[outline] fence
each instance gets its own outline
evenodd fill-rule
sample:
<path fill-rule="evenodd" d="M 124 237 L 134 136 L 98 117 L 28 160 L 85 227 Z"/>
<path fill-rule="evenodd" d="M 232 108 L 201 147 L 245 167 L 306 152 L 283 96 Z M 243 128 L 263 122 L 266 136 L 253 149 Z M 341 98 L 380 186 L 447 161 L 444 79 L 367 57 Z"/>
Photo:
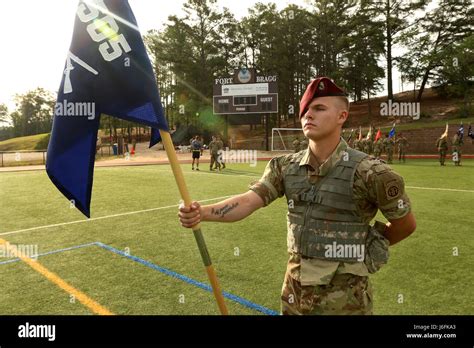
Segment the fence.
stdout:
<path fill-rule="evenodd" d="M 33 165 L 45 164 L 47 157 L 47 150 L 21 150 L 17 151 L 0 151 L 0 167 L 12 166 Z M 106 156 L 113 156 L 112 145 L 101 145 L 97 152 L 97 156 L 103 157 Z"/>

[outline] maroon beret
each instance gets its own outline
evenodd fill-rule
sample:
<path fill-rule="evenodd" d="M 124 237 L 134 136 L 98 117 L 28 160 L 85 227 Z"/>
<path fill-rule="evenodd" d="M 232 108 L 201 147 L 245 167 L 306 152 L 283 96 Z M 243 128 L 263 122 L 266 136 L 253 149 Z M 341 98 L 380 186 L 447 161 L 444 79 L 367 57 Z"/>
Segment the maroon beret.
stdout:
<path fill-rule="evenodd" d="M 300 102 L 300 107 L 299 118 L 301 118 L 306 112 L 310 103 L 315 99 L 319 97 L 332 96 L 347 96 L 342 89 L 335 84 L 330 78 L 326 77 L 319 77 L 314 80 L 308 85 L 304 94 Z"/>

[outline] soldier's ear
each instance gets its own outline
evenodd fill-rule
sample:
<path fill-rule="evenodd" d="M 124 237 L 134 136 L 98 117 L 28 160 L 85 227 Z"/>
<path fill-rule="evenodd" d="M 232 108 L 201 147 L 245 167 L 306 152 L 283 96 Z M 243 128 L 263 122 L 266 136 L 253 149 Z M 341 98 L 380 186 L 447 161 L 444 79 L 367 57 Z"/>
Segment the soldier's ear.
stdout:
<path fill-rule="evenodd" d="M 340 110 L 338 118 L 339 123 L 338 121 L 338 123 L 342 124 L 347 120 L 348 116 L 348 111 L 343 109 L 344 110 Z"/>

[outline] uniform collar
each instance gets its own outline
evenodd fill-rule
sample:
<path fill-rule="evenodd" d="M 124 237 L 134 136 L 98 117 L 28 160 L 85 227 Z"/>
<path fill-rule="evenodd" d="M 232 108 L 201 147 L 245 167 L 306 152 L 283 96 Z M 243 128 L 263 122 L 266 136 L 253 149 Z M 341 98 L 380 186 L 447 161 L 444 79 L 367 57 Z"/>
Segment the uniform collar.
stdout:
<path fill-rule="evenodd" d="M 333 152 L 328 158 L 325 162 L 318 166 L 318 163 L 315 157 L 311 151 L 309 146 L 304 152 L 303 156 L 299 163 L 299 166 L 303 166 L 306 165 L 310 166 L 313 170 L 317 170 L 319 176 L 325 176 L 336 164 L 340 160 L 342 156 L 342 152 L 348 148 L 348 145 L 345 140 L 341 137 L 339 143 L 336 148 Z"/>

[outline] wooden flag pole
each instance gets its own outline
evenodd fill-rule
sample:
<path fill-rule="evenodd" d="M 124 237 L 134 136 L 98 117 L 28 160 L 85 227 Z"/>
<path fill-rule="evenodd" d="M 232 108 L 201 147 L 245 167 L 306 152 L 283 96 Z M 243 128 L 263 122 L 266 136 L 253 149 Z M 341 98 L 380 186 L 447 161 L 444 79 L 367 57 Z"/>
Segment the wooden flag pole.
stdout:
<path fill-rule="evenodd" d="M 228 315 L 228 311 L 220 288 L 218 280 L 213 267 L 211 259 L 206 246 L 204 238 L 201 231 L 200 224 L 198 224 L 192 227 L 193 233 L 195 238 L 209 279 L 220 311 L 222 315 Z M 170 133 L 162 130 L 160 130 L 160 134 L 177 184 L 180 193 L 185 205 L 189 207 L 192 202 L 184 178 L 183 173 L 179 164 L 171 138 Z"/>

